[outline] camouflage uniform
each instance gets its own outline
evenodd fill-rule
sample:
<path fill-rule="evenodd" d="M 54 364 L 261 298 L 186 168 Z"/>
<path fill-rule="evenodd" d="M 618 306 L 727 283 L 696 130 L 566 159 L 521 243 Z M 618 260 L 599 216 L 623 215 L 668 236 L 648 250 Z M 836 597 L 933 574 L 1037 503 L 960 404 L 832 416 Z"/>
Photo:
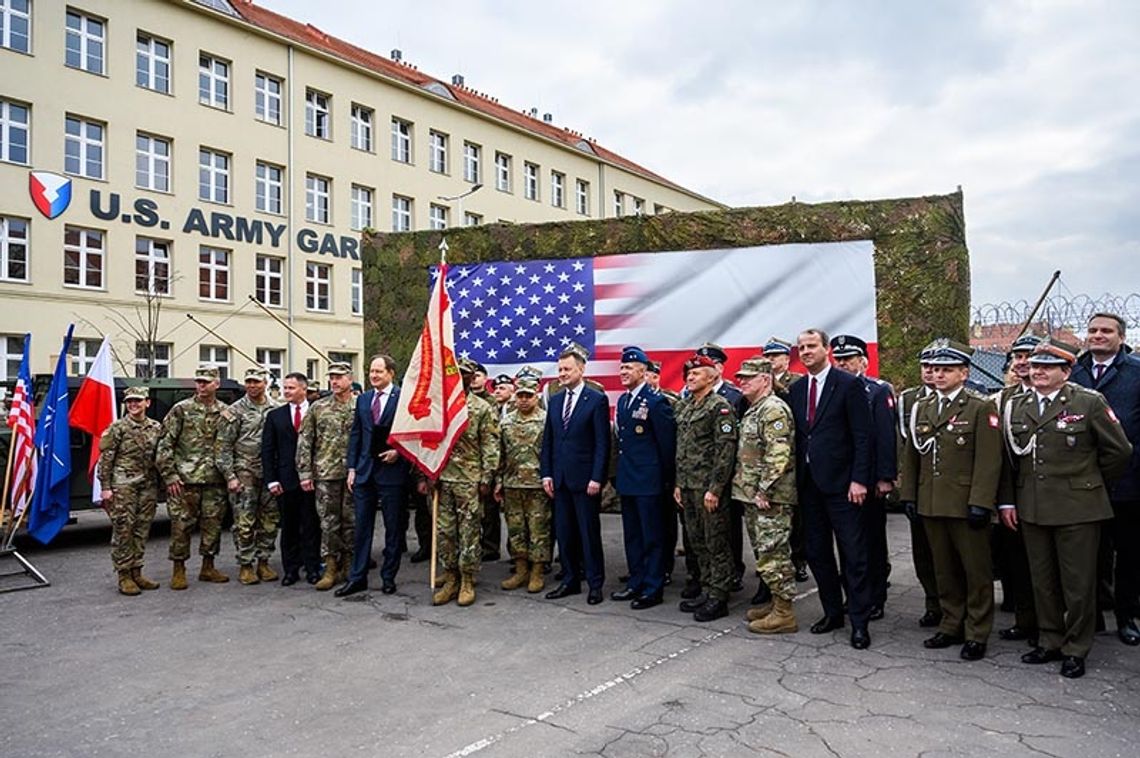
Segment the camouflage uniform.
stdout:
<path fill-rule="evenodd" d="M 234 516 L 232 532 L 238 563 L 244 565 L 268 559 L 274 551 L 278 530 L 279 512 L 273 497 L 265 487 L 262 476 L 261 453 L 262 431 L 267 413 L 279 404 L 267 396 L 259 406 L 245 395 L 222 412 L 215 451 L 216 463 L 227 483 L 234 478 L 239 480 L 241 488 L 237 493 L 230 493 L 230 502 Z"/>
<path fill-rule="evenodd" d="M 539 467 L 539 458 L 546 415 L 544 410 L 537 408 L 528 416 L 524 416 L 516 407 L 508 412 L 501 426 L 501 457 L 499 481 L 503 487 L 503 508 L 508 530 L 508 545 L 511 558 L 546 563 L 551 561 L 551 505 L 543 490 Z"/>
<path fill-rule="evenodd" d="M 437 527 L 437 541 L 440 564 L 445 571 L 477 572 L 482 564 L 481 527 L 482 507 L 478 489 L 480 484 L 491 487 L 499 462 L 499 428 L 496 409 L 473 392 L 467 392 L 468 425 L 456 441 L 447 463 L 439 477 L 440 487 Z"/>
<path fill-rule="evenodd" d="M 678 403 L 676 413 L 677 437 L 676 462 L 676 486 L 680 491 L 691 548 L 696 551 L 704 590 L 713 600 L 727 600 L 734 573 L 729 527 L 730 502 L 722 500 L 712 513 L 703 506 L 706 492 L 722 495 L 731 479 L 738 432 L 736 417 L 731 403 L 721 395 L 711 391 L 699 400 L 691 395 Z"/>
<path fill-rule="evenodd" d="M 347 448 L 356 405 L 351 394 L 345 402 L 338 401 L 335 395 L 330 395 L 311 404 L 309 411 L 303 418 L 297 442 L 296 463 L 300 481 L 313 480 L 315 487 L 317 508 L 321 522 L 321 558 L 334 557 L 340 566 L 348 566 L 351 562 L 354 539 L 354 511 L 352 497 L 347 487 Z"/>
<path fill-rule="evenodd" d="M 117 571 L 142 568 L 146 544 L 157 505 L 157 471 L 155 467 L 155 455 L 162 426 L 158 421 L 144 416 L 140 423 L 126 416 L 114 422 L 104 431 L 99 441 L 100 456 L 96 472 L 101 488 L 112 491 L 114 495 L 109 507 L 109 515 L 112 523 L 111 556 L 114 567 Z"/>
<path fill-rule="evenodd" d="M 795 433 L 792 411 L 784 401 L 770 393 L 750 407 L 742 418 L 735 473 L 732 484 L 732 498 L 744 503 L 747 528 L 762 579 L 775 595 L 789 601 L 795 597 L 795 573 L 789 546 L 792 514 L 797 502 L 794 441 Z M 762 511 L 755 503 L 756 494 L 763 494 L 771 506 Z"/>
<path fill-rule="evenodd" d="M 200 530 L 199 554 L 211 558 L 219 553 L 221 531 L 226 505 L 226 493 L 224 481 L 215 461 L 214 452 L 217 430 L 226 403 L 216 400 L 208 405 L 192 397 L 176 403 L 162 422 L 163 429 L 157 449 L 157 465 L 166 486 L 181 480 L 182 490 L 180 497 L 168 496 L 167 504 L 171 525 L 170 560 L 183 561 L 189 559 L 191 531 L 196 524 Z"/>

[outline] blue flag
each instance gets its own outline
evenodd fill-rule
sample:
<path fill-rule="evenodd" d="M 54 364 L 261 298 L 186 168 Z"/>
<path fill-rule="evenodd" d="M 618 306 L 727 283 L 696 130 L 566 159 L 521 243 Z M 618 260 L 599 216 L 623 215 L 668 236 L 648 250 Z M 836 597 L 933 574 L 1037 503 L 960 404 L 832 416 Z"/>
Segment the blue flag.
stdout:
<path fill-rule="evenodd" d="M 35 446 L 39 457 L 38 472 L 34 494 L 29 509 L 27 532 L 45 546 L 57 535 L 69 518 L 71 461 L 68 416 L 69 405 L 67 379 L 67 365 L 74 324 L 69 326 L 51 384 L 43 403 L 35 435 Z"/>

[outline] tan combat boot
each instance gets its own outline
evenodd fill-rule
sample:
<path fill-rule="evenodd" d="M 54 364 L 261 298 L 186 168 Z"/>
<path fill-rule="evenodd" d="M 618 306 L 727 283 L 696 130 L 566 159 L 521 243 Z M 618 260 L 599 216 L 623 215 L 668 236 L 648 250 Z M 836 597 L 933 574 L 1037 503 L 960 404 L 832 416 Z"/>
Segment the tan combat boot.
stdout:
<path fill-rule="evenodd" d="M 141 567 L 136 567 L 131 570 L 132 578 L 140 590 L 155 590 L 160 587 L 159 583 L 152 581 L 141 574 Z"/>
<path fill-rule="evenodd" d="M 244 585 L 251 585 L 260 583 L 260 579 L 251 564 L 241 564 L 239 574 L 238 581 Z"/>
<path fill-rule="evenodd" d="M 433 605 L 442 605 L 448 603 L 457 596 L 458 590 L 458 585 L 456 571 L 443 571 L 443 582 L 441 587 L 433 594 L 432 601 Z"/>
<path fill-rule="evenodd" d="M 263 558 L 258 561 L 256 572 L 257 576 L 261 581 L 270 582 L 277 580 L 280 576 L 270 567 L 268 560 Z"/>
<path fill-rule="evenodd" d="M 198 580 L 202 582 L 217 583 L 225 583 L 229 581 L 229 577 L 217 570 L 214 566 L 214 560 L 212 556 L 203 556 Z"/>
<path fill-rule="evenodd" d="M 141 590 L 134 581 L 132 577 L 132 573 L 130 569 L 118 570 L 118 590 L 122 595 L 135 596 L 141 594 Z"/>
<path fill-rule="evenodd" d="M 325 558 L 325 569 L 323 574 L 319 581 L 314 585 L 315 589 L 321 591 L 327 591 L 333 588 L 336 583 L 337 571 L 337 558 L 331 554 Z"/>
<path fill-rule="evenodd" d="M 461 583 L 458 595 L 457 604 L 463 607 L 472 605 L 475 601 L 475 580 L 474 573 L 470 572 L 462 572 Z"/>
<path fill-rule="evenodd" d="M 769 615 L 773 611 L 774 605 L 774 601 L 770 601 L 764 604 L 749 609 L 746 613 L 746 619 L 750 622 L 761 620 Z"/>
<path fill-rule="evenodd" d="M 756 633 L 765 634 L 794 633 L 798 631 L 798 624 L 793 609 L 792 601 L 775 595 L 773 601 L 773 611 L 765 617 L 749 624 L 749 630 Z"/>
<path fill-rule="evenodd" d="M 528 593 L 537 593 L 542 591 L 545 586 L 545 577 L 546 563 L 542 562 L 536 562 L 532 564 L 527 589 Z"/>
<path fill-rule="evenodd" d="M 529 578 L 529 564 L 527 558 L 515 558 L 515 572 L 509 577 L 501 582 L 501 588 L 505 590 L 514 590 L 519 588 L 526 584 Z"/>
<path fill-rule="evenodd" d="M 173 590 L 184 590 L 188 587 L 185 568 L 185 561 L 181 560 L 173 560 L 172 579 L 171 577 L 170 588 Z"/>

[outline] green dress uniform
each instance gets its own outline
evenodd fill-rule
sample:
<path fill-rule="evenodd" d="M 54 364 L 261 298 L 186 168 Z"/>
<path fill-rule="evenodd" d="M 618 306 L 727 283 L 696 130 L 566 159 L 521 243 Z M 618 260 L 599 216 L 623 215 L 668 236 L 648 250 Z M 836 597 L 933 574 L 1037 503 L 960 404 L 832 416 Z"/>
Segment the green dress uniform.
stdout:
<path fill-rule="evenodd" d="M 1014 608 L 1014 630 L 1004 630 L 998 633 L 1007 639 L 1019 639 L 1023 636 L 1036 636 L 1037 624 L 1030 573 L 1022 531 L 1009 529 L 1000 524 L 993 532 L 992 547 L 996 572 L 999 576 L 1003 593 L 1003 601 L 1011 600 Z M 1006 405 L 1016 396 L 1029 390 L 1020 383 L 1005 387 L 993 397 L 1000 417 Z M 1004 636 L 1018 631 L 1014 637 Z"/>
<path fill-rule="evenodd" d="M 933 557 L 921 518 L 917 516 L 909 520 L 912 560 L 917 577 L 923 590 L 926 616 L 932 619 L 941 615 Z M 903 390 L 899 395 L 897 405 L 898 418 L 897 459 L 903 463 L 906 453 L 906 448 L 910 447 L 910 427 L 912 411 L 918 400 L 930 394 L 934 391 L 924 385 Z"/>

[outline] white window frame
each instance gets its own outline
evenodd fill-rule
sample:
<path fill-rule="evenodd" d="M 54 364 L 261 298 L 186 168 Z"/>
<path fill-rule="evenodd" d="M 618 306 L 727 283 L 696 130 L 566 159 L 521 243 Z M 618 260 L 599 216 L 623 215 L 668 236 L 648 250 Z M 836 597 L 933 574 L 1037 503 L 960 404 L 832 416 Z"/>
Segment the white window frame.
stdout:
<path fill-rule="evenodd" d="M 314 312 L 328 313 L 332 312 L 332 302 L 331 283 L 332 265 L 308 261 L 306 265 L 306 310 Z"/>
<path fill-rule="evenodd" d="M 135 346 L 135 378 L 170 378 L 171 358 L 173 350 L 173 343 L 159 342 L 148 343 L 153 353 L 153 375 L 149 375 L 150 361 L 146 354 L 148 342 L 136 341 Z"/>
<path fill-rule="evenodd" d="M 633 215 L 639 217 L 644 215 L 645 207 L 645 201 L 641 198 L 633 197 Z"/>
<path fill-rule="evenodd" d="M 31 34 L 32 30 L 31 13 L 31 0 L 26 3 L 26 10 L 21 11 L 12 7 L 12 0 L 0 0 L 0 27 L 4 31 L 0 37 L 0 48 L 26 53 L 31 53 Z M 17 37 L 13 30 L 16 21 L 21 22 L 23 47 L 13 42 Z"/>
<path fill-rule="evenodd" d="M 282 125 L 284 80 L 271 74 L 261 71 L 255 71 L 255 118 L 262 122 L 278 126 Z"/>
<path fill-rule="evenodd" d="M 106 20 L 69 7 L 66 11 L 65 26 L 65 66 L 103 76 L 106 66 Z M 74 54 L 78 54 L 78 60 L 73 62 L 68 59 Z"/>
<path fill-rule="evenodd" d="M 540 182 L 539 178 L 540 168 L 536 163 L 524 162 L 524 199 L 535 201 L 540 201 Z"/>
<path fill-rule="evenodd" d="M 0 215 L 0 281 L 11 282 L 28 282 L 30 273 L 30 256 L 29 235 L 30 219 L 19 217 Z M 11 274 L 15 265 L 23 265 L 23 277 Z"/>
<path fill-rule="evenodd" d="M 306 220 L 315 223 L 330 224 L 332 216 L 331 209 L 331 194 L 332 180 L 328 177 L 311 173 L 306 175 Z"/>
<path fill-rule="evenodd" d="M 6 334 L 0 334 L 0 381 L 14 381 L 18 375 L 23 356 L 24 335 Z"/>
<path fill-rule="evenodd" d="M 353 184 L 350 191 L 351 209 L 350 228 L 355 231 L 373 228 L 375 190 L 372 188 L 361 185 Z"/>
<path fill-rule="evenodd" d="M 160 192 L 169 192 L 171 185 L 172 141 L 168 138 L 143 132 L 136 132 L 136 152 L 135 187 Z"/>
<path fill-rule="evenodd" d="M 254 295 L 259 302 L 268 307 L 283 307 L 284 297 L 284 275 L 285 259 L 281 257 L 262 254 L 256 254 L 255 259 L 255 286 Z"/>
<path fill-rule="evenodd" d="M 136 237 L 135 248 L 135 294 L 167 296 L 172 295 L 172 286 L 173 266 L 170 241 L 140 235 Z M 139 288 L 140 265 L 144 267 L 145 287 Z M 164 267 L 166 274 L 159 274 Z"/>
<path fill-rule="evenodd" d="M 483 215 L 468 211 L 464 212 L 464 226 L 480 226 L 483 222 Z"/>
<path fill-rule="evenodd" d="M 435 230 L 441 230 L 448 228 L 449 214 L 449 207 L 432 203 L 429 208 L 429 228 Z"/>
<path fill-rule="evenodd" d="M 107 247 L 105 231 L 84 227 L 67 225 L 65 229 L 64 242 L 64 275 L 63 282 L 65 287 L 101 290 L 105 289 L 106 275 L 106 253 Z M 67 240 L 68 232 L 77 232 L 80 240 L 75 244 L 69 244 Z M 74 253 L 76 257 L 76 266 L 68 267 L 67 258 L 69 253 Z M 68 277 L 69 268 L 75 271 L 75 281 L 69 282 Z M 97 272 L 98 282 L 93 284 Z M 90 244 L 97 239 L 98 245 Z M 92 261 L 98 265 L 89 266 Z"/>
<path fill-rule="evenodd" d="M 269 162 L 258 160 L 255 166 L 255 207 L 257 211 L 279 215 L 283 214 L 284 180 L 285 168 Z"/>
<path fill-rule="evenodd" d="M 332 140 L 331 103 L 331 95 L 308 87 L 305 94 L 305 134 L 319 139 Z"/>
<path fill-rule="evenodd" d="M 496 189 L 500 191 L 509 193 L 513 190 L 511 188 L 512 170 L 512 157 L 508 154 L 500 152 L 496 152 L 495 160 L 496 172 Z"/>
<path fill-rule="evenodd" d="M 551 170 L 551 206 L 559 208 L 565 208 L 565 174 Z"/>
<path fill-rule="evenodd" d="M 481 172 L 481 160 L 482 150 L 480 145 L 465 141 L 464 144 L 464 180 L 470 183 L 479 183 Z"/>
<path fill-rule="evenodd" d="M 614 217 L 622 217 L 624 214 L 624 193 L 618 190 L 614 190 Z"/>
<path fill-rule="evenodd" d="M 100 122 L 73 115 L 67 114 L 65 118 L 65 138 L 64 167 L 65 173 L 95 179 L 104 179 L 106 159 L 105 151 L 106 125 Z M 89 133 L 92 128 L 97 129 L 97 135 L 93 137 Z M 75 156 L 68 156 L 70 148 L 74 148 Z M 76 131 L 71 130 L 74 123 Z"/>
<path fill-rule="evenodd" d="M 391 156 L 393 161 L 408 164 L 412 164 L 412 147 L 413 123 L 393 116 L 391 123 Z"/>
<path fill-rule="evenodd" d="M 373 152 L 373 128 L 375 121 L 375 110 L 354 102 L 351 107 L 350 130 L 350 144 L 352 148 L 367 152 Z"/>
<path fill-rule="evenodd" d="M 351 270 L 350 289 L 350 305 L 352 316 L 363 316 L 363 277 L 361 268 L 354 268 Z"/>
<path fill-rule="evenodd" d="M 444 174 L 448 174 L 448 151 L 449 135 L 432 129 L 429 133 L 429 170 L 436 173 Z"/>
<path fill-rule="evenodd" d="M 413 203 L 412 198 L 396 194 L 392 195 L 392 232 L 405 232 L 412 231 L 413 227 L 412 221 Z"/>
<path fill-rule="evenodd" d="M 587 180 L 576 179 L 576 211 L 579 215 L 590 216 L 590 211 L 589 196 L 590 184 Z"/>
<path fill-rule="evenodd" d="M 206 245 L 200 245 L 198 253 L 198 300 L 208 302 L 231 302 L 230 298 L 232 286 L 231 267 L 231 253 L 229 249 Z M 203 295 L 203 286 L 207 287 L 207 293 Z"/>
<path fill-rule="evenodd" d="M 71 341 L 69 352 L 70 359 L 69 363 L 72 376 L 86 376 L 92 368 L 101 345 L 102 340 L 76 338 Z"/>
<path fill-rule="evenodd" d="M 257 347 L 255 350 L 255 357 L 258 363 L 270 373 L 270 382 L 276 381 L 280 382 L 284 374 L 285 350 L 280 348 Z"/>
<path fill-rule="evenodd" d="M 0 99 L 0 161 L 23 165 L 29 165 L 31 131 L 30 133 L 31 106 L 21 102 L 4 99 Z M 23 153 L 22 159 L 13 153 L 14 136 L 23 138 L 20 143 Z M 18 118 L 20 113 L 14 113 L 14 109 L 22 110 L 23 118 L 22 123 Z"/>
<path fill-rule="evenodd" d="M 136 86 L 156 92 L 170 95 L 172 75 L 172 45 L 170 41 L 140 30 L 137 34 L 136 45 Z"/>
<path fill-rule="evenodd" d="M 228 378 L 230 373 L 230 352 L 228 346 L 223 345 L 199 344 L 199 364 L 216 368 L 218 372 L 219 378 L 223 380 Z"/>
<path fill-rule="evenodd" d="M 199 181 L 198 198 L 204 201 L 225 204 L 229 204 L 230 198 L 230 155 L 226 153 L 205 147 L 199 147 Z"/>
<path fill-rule="evenodd" d="M 231 63 L 210 53 L 199 52 L 198 96 L 199 103 L 206 106 L 228 111 L 230 98 L 230 71 Z"/>

